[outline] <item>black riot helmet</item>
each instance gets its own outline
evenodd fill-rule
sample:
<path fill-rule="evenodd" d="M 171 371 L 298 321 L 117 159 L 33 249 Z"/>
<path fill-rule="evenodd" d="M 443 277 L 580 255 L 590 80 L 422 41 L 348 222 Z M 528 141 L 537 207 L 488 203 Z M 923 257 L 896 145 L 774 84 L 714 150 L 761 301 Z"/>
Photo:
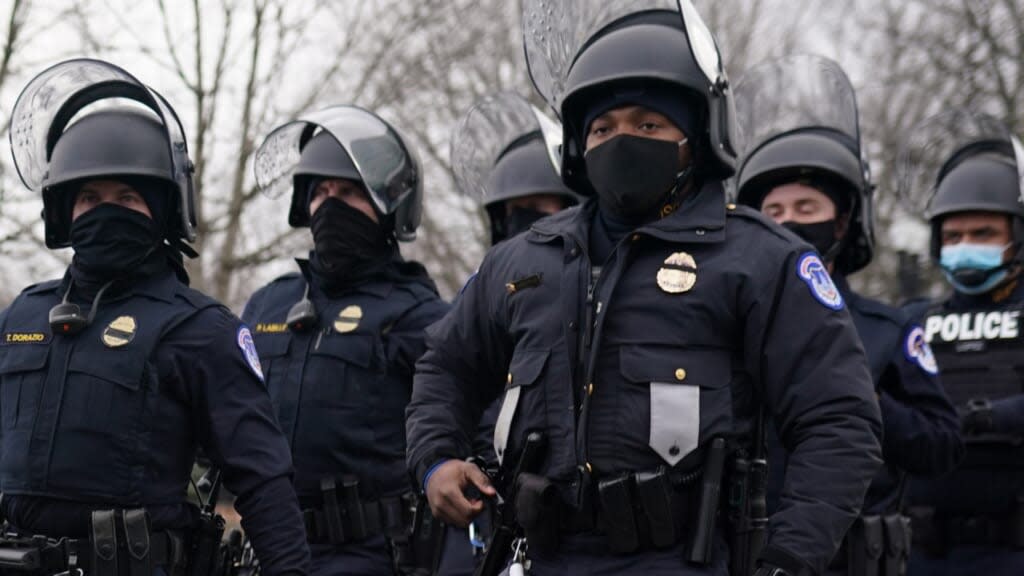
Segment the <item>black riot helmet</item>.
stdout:
<path fill-rule="evenodd" d="M 584 163 L 586 113 L 593 103 L 614 97 L 617 91 L 631 92 L 649 87 L 678 93 L 680 100 L 693 103 L 701 119 L 700 134 L 687 134 L 695 154 L 698 173 L 706 178 L 723 179 L 733 175 L 736 159 L 735 114 L 731 89 L 714 39 L 690 0 L 629 0 L 612 4 L 587 0 L 525 0 L 523 7 L 524 39 L 527 62 L 534 85 L 563 121 L 562 177 L 571 188 L 583 194 L 592 194 Z"/>
<path fill-rule="evenodd" d="M 487 211 L 491 225 L 492 245 L 508 237 L 505 203 L 509 200 L 543 194 L 561 197 L 565 207 L 577 204 L 579 198 L 562 183 L 559 171 L 559 157 L 561 141 L 561 128 L 521 97 L 513 93 L 501 92 L 480 99 L 464 116 L 453 133 L 451 141 L 451 159 L 458 187 L 462 193 L 480 201 Z"/>
<path fill-rule="evenodd" d="M 161 96 L 124 70 L 107 62 L 89 59 L 74 59 L 57 64 L 35 77 L 21 93 L 12 112 L 10 138 L 15 164 L 24 183 L 29 189 L 42 192 L 46 245 L 51 248 L 69 247 L 71 206 L 79 185 L 91 179 L 120 179 L 133 183 L 144 182 L 157 190 L 166 189 L 173 200 L 176 214 L 172 221 L 163 223 L 167 240 L 187 254 L 194 255 L 194 251 L 183 243 L 195 240 L 195 217 L 192 178 L 193 168 L 180 122 L 173 110 Z M 93 103 L 110 101 L 113 107 L 86 109 Z"/>
<path fill-rule="evenodd" d="M 374 113 L 355 106 L 334 106 L 302 117 L 278 127 L 268 135 L 255 154 L 255 171 L 257 183 L 262 192 L 277 198 L 290 190 L 292 199 L 288 223 L 295 228 L 309 226 L 308 197 L 312 180 L 320 178 L 338 178 L 352 180 L 363 186 L 382 224 L 390 227 L 397 240 L 405 242 L 414 240 L 421 220 L 423 187 L 421 164 L 414 150 L 397 130 Z"/>
<path fill-rule="evenodd" d="M 289 214 L 289 224 L 295 227 L 304 227 L 310 225 L 310 215 L 308 211 L 309 199 L 313 192 L 311 188 L 314 182 L 320 179 L 341 179 L 350 180 L 362 184 L 362 178 L 349 155 L 341 145 L 329 132 L 319 131 L 302 149 L 300 159 L 294 170 L 292 199 Z"/>
<path fill-rule="evenodd" d="M 803 182 L 820 189 L 833 199 L 840 216 L 845 212 L 849 217 L 847 233 L 834 248 L 833 262 L 836 270 L 848 275 L 866 266 L 872 259 L 874 246 L 873 191 L 868 165 L 862 154 L 857 103 L 852 85 L 840 66 L 834 61 L 816 55 L 796 55 L 769 61 L 749 70 L 736 84 L 736 110 L 741 128 L 740 141 L 741 158 L 735 181 L 736 201 L 759 210 L 765 197 L 774 187 L 791 182 Z"/>
<path fill-rule="evenodd" d="M 1024 241 L 1024 147 L 1002 122 L 988 115 L 962 110 L 954 110 L 928 118 L 912 130 L 900 154 L 898 166 L 900 197 L 908 209 L 925 217 L 931 226 L 930 256 L 937 261 L 940 257 L 942 220 L 952 214 L 976 211 L 1006 214 L 1011 217 L 1013 238 L 1017 247 L 1015 260 L 1022 261 L 1021 245 Z"/>

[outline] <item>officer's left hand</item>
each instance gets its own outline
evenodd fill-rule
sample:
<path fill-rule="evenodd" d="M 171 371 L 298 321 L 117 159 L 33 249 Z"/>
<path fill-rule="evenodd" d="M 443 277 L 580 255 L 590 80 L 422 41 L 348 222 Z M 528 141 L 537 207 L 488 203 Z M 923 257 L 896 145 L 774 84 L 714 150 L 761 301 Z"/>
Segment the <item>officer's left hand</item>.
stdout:
<path fill-rule="evenodd" d="M 973 399 L 968 402 L 967 409 L 961 411 L 961 420 L 964 433 L 968 435 L 975 435 L 984 434 L 993 431 L 993 411 L 991 403 L 986 399 Z"/>
<path fill-rule="evenodd" d="M 474 487 L 484 496 L 490 498 L 497 494 L 486 474 L 475 464 L 459 460 L 448 460 L 442 464 L 430 475 L 426 488 L 426 494 L 434 517 L 446 523 L 466 528 L 473 519 L 483 511 L 485 504 L 483 500 L 467 498 L 466 493 L 470 487 Z"/>

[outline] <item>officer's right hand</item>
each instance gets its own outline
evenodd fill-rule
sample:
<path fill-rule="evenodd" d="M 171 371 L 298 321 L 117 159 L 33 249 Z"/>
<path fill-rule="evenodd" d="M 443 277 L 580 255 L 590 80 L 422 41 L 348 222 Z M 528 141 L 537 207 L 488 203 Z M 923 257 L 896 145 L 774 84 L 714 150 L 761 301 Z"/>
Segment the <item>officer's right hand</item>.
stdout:
<path fill-rule="evenodd" d="M 430 476 L 426 488 L 426 494 L 434 517 L 449 524 L 465 527 L 478 515 L 483 511 L 485 504 L 482 499 L 469 499 L 464 493 L 473 486 L 485 497 L 493 497 L 497 494 L 488 477 L 477 465 L 459 460 L 450 460 L 440 465 Z"/>

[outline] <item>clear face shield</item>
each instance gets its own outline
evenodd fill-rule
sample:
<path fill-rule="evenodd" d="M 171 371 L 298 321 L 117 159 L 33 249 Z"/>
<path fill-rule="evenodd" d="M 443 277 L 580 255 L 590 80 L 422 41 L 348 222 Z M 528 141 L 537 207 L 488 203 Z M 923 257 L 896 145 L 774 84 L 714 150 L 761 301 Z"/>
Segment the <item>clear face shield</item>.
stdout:
<path fill-rule="evenodd" d="M 720 54 L 713 36 L 690 0 L 608 0 L 597 2 L 590 0 L 524 0 L 522 11 L 524 38 L 524 48 L 530 75 L 536 89 L 554 111 L 559 115 L 565 92 L 565 84 L 572 66 L 582 49 L 593 36 L 608 26 L 626 17 L 648 11 L 671 11 L 678 12 L 689 40 L 692 55 L 708 81 L 709 89 L 716 90 L 724 85 L 726 77 Z"/>
<path fill-rule="evenodd" d="M 399 134 L 376 115 L 355 106 L 336 106 L 305 115 L 294 121 L 282 125 L 269 134 L 255 153 L 254 162 L 257 185 L 264 194 L 272 198 L 290 195 L 293 190 L 293 176 L 301 158 L 302 148 L 321 130 L 329 133 L 347 152 L 360 175 L 367 192 L 377 211 L 383 215 L 393 214 L 408 196 L 415 193 L 420 182 L 420 168 L 414 152 L 408 148 Z"/>
<path fill-rule="evenodd" d="M 928 118 L 912 130 L 900 152 L 897 165 L 898 195 L 905 208 L 912 213 L 930 219 L 932 212 L 932 205 L 940 181 L 955 163 L 967 156 L 986 151 L 998 151 L 1012 154 L 1016 167 L 1021 203 L 1024 204 L 1024 149 L 1018 137 L 1011 133 L 1004 123 L 988 115 L 962 110 L 954 110 Z"/>
<path fill-rule="evenodd" d="M 452 134 L 450 154 L 457 184 L 461 193 L 484 203 L 502 200 L 487 186 L 491 172 L 498 161 L 508 150 L 528 140 L 538 136 L 542 138 L 555 173 L 560 172 L 562 132 L 561 127 L 518 95 L 508 92 L 501 92 L 489 96 L 477 102 L 465 115 Z"/>
<path fill-rule="evenodd" d="M 854 89 L 844 71 L 833 61 L 815 55 L 796 55 L 764 63 L 748 71 L 736 84 L 735 95 L 737 117 L 740 128 L 740 155 L 745 159 L 766 143 L 783 135 L 803 130 L 823 130 L 838 136 L 854 155 L 859 156 L 860 138 L 858 111 Z"/>
<path fill-rule="evenodd" d="M 182 228 L 185 241 L 195 240 L 195 221 L 192 194 L 192 178 L 193 166 L 188 156 L 187 144 L 182 126 L 176 114 L 163 97 L 123 69 L 110 63 L 93 59 L 74 59 L 57 64 L 39 74 L 23 89 L 16 102 L 11 116 L 10 141 L 16 169 L 26 187 L 34 191 L 40 191 L 47 186 L 51 156 L 56 143 L 72 118 L 85 107 L 103 100 L 118 98 L 134 100 L 156 113 L 166 130 L 168 149 L 174 179 L 180 192 L 183 217 Z"/>

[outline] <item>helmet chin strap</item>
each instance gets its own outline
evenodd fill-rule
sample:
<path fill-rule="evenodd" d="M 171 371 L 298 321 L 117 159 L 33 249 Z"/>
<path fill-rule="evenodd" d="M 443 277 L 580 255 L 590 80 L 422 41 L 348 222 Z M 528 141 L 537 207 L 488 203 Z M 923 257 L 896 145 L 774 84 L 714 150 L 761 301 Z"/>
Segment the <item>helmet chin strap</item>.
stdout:
<path fill-rule="evenodd" d="M 674 212 L 679 203 L 678 200 L 679 193 L 683 190 L 695 172 L 692 158 L 687 166 L 681 169 L 677 174 L 673 185 L 666 195 L 666 200 L 659 212 L 659 218 L 663 218 Z M 688 137 L 684 137 L 683 139 L 677 142 L 677 147 L 681 147 L 688 142 Z"/>

